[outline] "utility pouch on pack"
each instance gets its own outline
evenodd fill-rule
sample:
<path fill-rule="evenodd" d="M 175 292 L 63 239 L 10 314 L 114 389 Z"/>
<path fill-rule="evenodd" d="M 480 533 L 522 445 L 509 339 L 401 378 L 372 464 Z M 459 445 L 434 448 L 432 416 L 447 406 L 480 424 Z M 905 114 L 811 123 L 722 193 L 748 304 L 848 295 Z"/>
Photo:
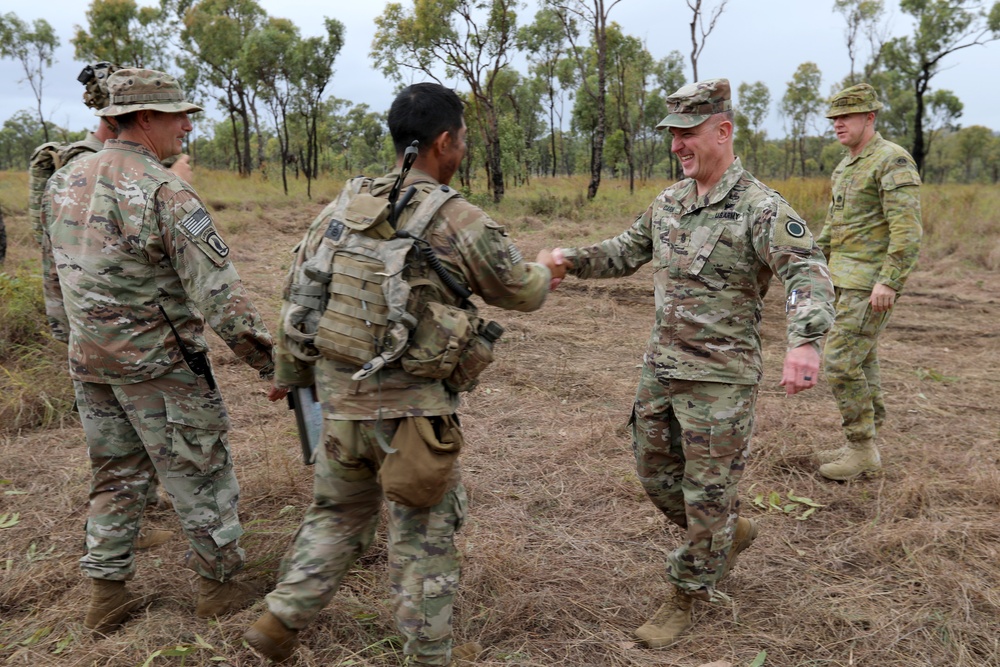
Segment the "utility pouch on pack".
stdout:
<path fill-rule="evenodd" d="M 447 491 L 454 466 L 464 442 L 457 417 L 450 415 L 437 417 L 409 417 L 402 419 L 390 445 L 396 452 L 386 456 L 379 469 L 378 480 L 386 497 L 390 500 L 411 507 L 421 508 L 434 506 L 441 501 Z"/>
<path fill-rule="evenodd" d="M 467 312 L 459 308 L 436 302 L 428 302 L 420 317 L 417 326 L 410 336 L 410 344 L 401 360 L 403 369 L 415 376 L 436 379 L 445 379 L 452 374 L 462 354 L 474 336 L 475 330 Z"/>
<path fill-rule="evenodd" d="M 367 235 L 383 239 L 389 238 L 393 235 L 394 231 L 388 220 L 391 207 L 387 199 L 377 198 L 367 193 L 359 193 L 351 201 L 344 214 L 344 225 L 353 230 L 367 233 Z"/>
<path fill-rule="evenodd" d="M 503 327 L 495 321 L 489 321 L 479 327 L 476 333 L 462 352 L 452 373 L 445 379 L 444 383 L 448 390 L 454 393 L 470 391 L 479 384 L 479 375 L 494 361 L 493 345 L 502 335 L 504 331 Z"/>

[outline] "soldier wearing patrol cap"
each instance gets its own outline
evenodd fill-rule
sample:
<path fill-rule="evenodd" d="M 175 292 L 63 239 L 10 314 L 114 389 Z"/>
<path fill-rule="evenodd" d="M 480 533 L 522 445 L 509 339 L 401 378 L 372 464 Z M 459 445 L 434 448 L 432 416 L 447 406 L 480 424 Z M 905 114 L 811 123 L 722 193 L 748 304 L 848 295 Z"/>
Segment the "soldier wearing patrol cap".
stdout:
<path fill-rule="evenodd" d="M 231 579 L 245 561 L 238 540 L 242 530 L 236 510 L 239 492 L 227 441 L 228 413 L 210 372 L 204 330 L 206 319 L 236 355 L 267 379 L 273 375 L 272 340 L 229 258 L 230 250 L 217 231 L 203 202 L 187 183 L 161 165 L 162 160 L 180 152 L 183 138 L 192 128 L 187 115 L 202 109 L 186 100 L 175 78 L 153 70 L 122 69 L 108 77 L 109 104 L 97 114 L 114 120 L 121 133 L 99 152 L 82 157 L 52 176 L 42 204 L 43 279 L 47 313 L 54 336 L 68 343 L 69 365 L 91 460 L 92 476 L 85 554 L 80 569 L 94 582 L 84 625 L 95 633 L 108 633 L 152 599 L 126 591 L 125 583 L 134 576 L 134 541 L 140 525 L 147 491 L 154 469 L 171 497 L 190 546 L 185 564 L 201 578 L 196 614 L 201 618 L 222 614 L 256 597 L 260 587 Z M 276 401 L 285 394 L 274 389 L 268 397 Z"/>
<path fill-rule="evenodd" d="M 863 82 L 833 95 L 826 116 L 832 119 L 837 139 L 849 152 L 833 172 L 831 199 L 824 228 L 817 241 L 828 260 L 836 294 L 836 317 L 825 348 L 824 369 L 841 413 L 846 446 L 817 453 L 820 475 L 835 480 L 847 480 L 881 470 L 881 458 L 874 439 L 886 416 L 877 355 L 878 337 L 886 326 L 897 297 L 918 258 L 921 238 L 920 177 L 912 157 L 901 147 L 882 138 L 874 128 L 878 110 L 882 108 L 874 88 Z"/>
<path fill-rule="evenodd" d="M 667 98 L 669 114 L 656 127 L 668 129 L 686 179 L 670 186 L 621 235 L 588 247 L 554 249 L 546 262 L 557 278 L 563 269 L 580 278 L 608 278 L 630 275 L 646 262 L 654 262 L 655 321 L 646 351 L 631 420 L 637 475 L 654 505 L 687 533 L 681 545 L 668 556 L 666 574 L 674 593 L 636 633 L 649 648 L 670 645 L 690 626 L 693 600 L 712 600 L 740 553 L 756 539 L 757 527 L 753 521 L 739 516 L 737 486 L 746 463 L 762 366 L 759 324 L 770 279 L 776 274 L 786 292 L 787 348 L 781 382 L 789 395 L 815 386 L 819 368 L 819 341 L 831 324 L 833 291 L 825 261 L 803 220 L 780 195 L 747 173 L 733 151 L 733 114 L 728 80 L 713 79 L 684 86 Z"/>

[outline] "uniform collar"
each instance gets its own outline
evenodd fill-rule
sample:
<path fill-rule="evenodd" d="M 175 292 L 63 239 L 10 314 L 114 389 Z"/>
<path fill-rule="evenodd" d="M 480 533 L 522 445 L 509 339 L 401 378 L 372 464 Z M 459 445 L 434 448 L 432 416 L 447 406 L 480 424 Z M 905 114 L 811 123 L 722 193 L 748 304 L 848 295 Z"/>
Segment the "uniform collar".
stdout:
<path fill-rule="evenodd" d="M 849 161 L 852 162 L 867 157 L 873 153 L 878 146 L 882 143 L 883 139 L 877 130 L 858 155 L 851 157 L 849 152 L 848 155 Z"/>
<path fill-rule="evenodd" d="M 697 196 L 697 184 L 693 179 L 689 179 L 679 199 L 681 203 L 688 212 L 715 204 L 723 200 L 745 173 L 740 160 L 737 156 L 715 186 L 703 196 Z"/>
<path fill-rule="evenodd" d="M 158 162 L 160 161 L 150 149 L 144 145 L 139 143 L 117 139 L 108 139 L 104 145 L 106 149 L 116 149 L 139 153 L 144 155 Z"/>

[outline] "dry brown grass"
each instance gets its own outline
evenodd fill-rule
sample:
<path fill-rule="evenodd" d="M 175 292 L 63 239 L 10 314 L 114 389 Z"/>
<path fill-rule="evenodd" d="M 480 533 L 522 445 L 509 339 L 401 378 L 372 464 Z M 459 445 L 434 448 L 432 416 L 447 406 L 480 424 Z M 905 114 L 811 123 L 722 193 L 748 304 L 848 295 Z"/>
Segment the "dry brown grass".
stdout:
<path fill-rule="evenodd" d="M 767 372 L 761 391 L 752 459 L 742 482 L 745 512 L 761 521 L 762 534 L 723 586 L 732 602 L 696 607 L 696 627 L 676 646 L 656 652 L 639 648 L 630 635 L 666 594 L 662 562 L 680 537 L 651 506 L 635 478 L 625 426 L 653 313 L 649 271 L 621 281 L 567 281 L 538 314 L 487 311 L 507 327 L 497 361 L 460 410 L 469 441 L 463 464 L 471 514 L 459 540 L 466 557 L 455 627 L 459 640 L 478 640 L 488 649 L 480 664 L 528 667 L 696 666 L 718 660 L 745 667 L 764 649 L 768 666 L 979 667 L 1000 665 L 1000 399 L 995 378 L 1000 370 L 998 274 L 969 274 L 965 262 L 943 259 L 915 274 L 881 347 L 890 418 L 882 434 L 885 473 L 874 480 L 843 484 L 824 481 L 815 475 L 809 453 L 840 443 L 839 417 L 826 385 L 789 399 L 776 387 L 784 347 L 780 296 L 769 296 L 764 332 Z M 135 589 L 160 593 L 159 601 L 109 639 L 89 639 L 80 625 L 88 588 L 77 569 L 89 476 L 84 441 L 79 425 L 0 437 L 0 494 L 1 516 L 19 513 L 18 524 L 0 530 L 0 662 L 12 665 L 140 666 L 158 651 L 181 643 L 192 647 L 184 665 L 260 665 L 240 641 L 243 630 L 261 612 L 261 604 L 210 624 L 193 618 L 194 576 L 177 566 L 186 547 L 180 538 L 139 556 Z M 213 358 L 234 424 L 231 438 L 242 490 L 241 508 L 251 572 L 271 577 L 311 496 L 311 469 L 301 466 L 293 422 L 285 408 L 267 403 L 262 384 L 215 339 Z M 388 601 L 383 533 L 347 579 L 343 591 L 303 636 L 298 665 L 389 666 L 401 664 Z M 229 206 L 218 214 L 241 273 L 270 324 L 275 321 L 288 250 L 319 205 L 300 209 Z M 565 218 L 554 225 L 520 211 L 506 218 L 527 256 L 559 236 L 566 242 L 614 233 L 628 225 L 634 206 L 577 223 Z M 754 505 L 756 494 L 806 495 L 823 506 L 806 520 Z M 177 528 L 175 517 L 159 512 L 148 517 L 154 526 Z M 149 665 L 183 664 L 180 657 L 154 657 Z"/>

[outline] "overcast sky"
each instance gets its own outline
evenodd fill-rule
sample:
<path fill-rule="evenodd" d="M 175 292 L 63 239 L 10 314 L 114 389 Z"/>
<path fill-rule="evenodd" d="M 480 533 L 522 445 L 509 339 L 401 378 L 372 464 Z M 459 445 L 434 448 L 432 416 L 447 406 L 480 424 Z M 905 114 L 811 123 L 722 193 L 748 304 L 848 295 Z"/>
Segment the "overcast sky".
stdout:
<path fill-rule="evenodd" d="M 849 64 L 844 41 L 844 17 L 832 11 L 833 0 L 730 0 L 699 61 L 700 78 L 729 77 L 734 91 L 741 82 L 763 81 L 772 92 L 771 116 L 765 126 L 771 136 L 784 136 L 784 120 L 777 111 L 778 103 L 798 65 L 809 60 L 817 64 L 823 74 L 821 93 L 828 95 L 833 84 L 848 74 Z M 385 111 L 391 102 L 395 85 L 373 69 L 369 56 L 375 20 L 387 3 L 383 0 L 257 0 L 270 15 L 291 19 L 306 36 L 320 34 L 323 16 L 335 17 L 345 25 L 345 46 L 335 63 L 336 73 L 327 93 L 357 103 L 367 103 L 374 111 Z M 95 127 L 96 120 L 81 102 L 82 87 L 74 79 L 85 63 L 75 62 L 70 42 L 74 25 L 85 25 L 86 0 L 49 0 L 33 3 L 0 0 L 0 12 L 14 11 L 23 21 L 45 18 L 52 24 L 62 42 L 55 65 L 47 71 L 42 106 L 47 118 L 73 130 Z M 1000 42 L 961 50 L 943 61 L 944 71 L 931 81 L 934 89 L 951 89 L 965 105 L 961 125 L 979 125 L 1000 131 L 1000 89 L 995 82 L 1000 65 Z M 692 79 L 687 55 L 690 50 L 689 13 L 684 0 L 623 0 L 611 11 L 610 19 L 618 23 L 626 33 L 643 40 L 655 58 L 662 58 L 675 49 L 685 54 L 685 77 Z M 17 61 L 0 60 L 0 79 L 4 84 L 4 94 L 0 98 L 0 122 L 22 108 L 34 112 L 35 100 Z M 898 3 L 889 0 L 891 33 L 904 35 L 911 27 L 910 18 L 898 12 Z M 532 22 L 537 6 L 536 0 L 529 0 L 519 14 L 519 26 Z M 217 119 L 223 116 L 211 103 L 206 110 Z M 465 86 L 458 81 L 450 83 L 460 90 Z M 707 5 L 716 6 L 719 0 L 708 0 Z M 154 4 L 148 0 L 139 0 L 140 4 Z"/>

